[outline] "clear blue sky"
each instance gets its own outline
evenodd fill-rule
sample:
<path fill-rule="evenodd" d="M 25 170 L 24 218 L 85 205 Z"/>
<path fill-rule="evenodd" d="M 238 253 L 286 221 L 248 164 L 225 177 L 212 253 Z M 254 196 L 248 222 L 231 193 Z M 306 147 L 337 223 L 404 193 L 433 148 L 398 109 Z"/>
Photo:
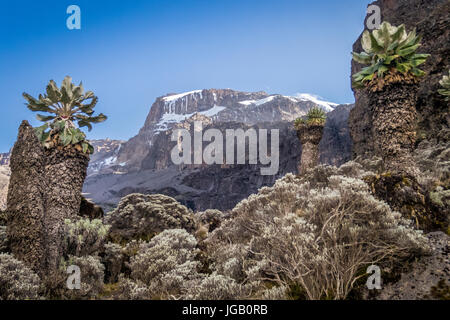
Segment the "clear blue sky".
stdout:
<path fill-rule="evenodd" d="M 155 98 L 170 92 L 179 92 L 208 88 L 229 88 L 246 91 L 264 90 L 270 93 L 293 94 L 300 92 L 315 93 L 333 102 L 345 103 L 354 101 L 349 82 L 352 45 L 362 30 L 366 7 L 371 0 L 226 0 L 94 1 L 90 0 L 19 1 L 0 1 L 0 86 L 1 94 L 0 111 L 0 152 L 6 152 L 14 143 L 21 120 L 28 119 L 35 126 L 34 114 L 26 109 L 22 95 L 23 90 L 35 96 L 44 92 L 49 79 L 54 79 L 59 85 L 66 74 L 72 76 L 77 83 L 82 80 L 85 88 L 94 91 L 100 100 L 96 110 L 109 116 L 108 122 L 97 125 L 88 138 L 106 138 L 127 139 L 136 134 L 142 125 Z M 66 8 L 74 3 L 81 8 L 81 30 L 68 30 L 66 26 Z"/>

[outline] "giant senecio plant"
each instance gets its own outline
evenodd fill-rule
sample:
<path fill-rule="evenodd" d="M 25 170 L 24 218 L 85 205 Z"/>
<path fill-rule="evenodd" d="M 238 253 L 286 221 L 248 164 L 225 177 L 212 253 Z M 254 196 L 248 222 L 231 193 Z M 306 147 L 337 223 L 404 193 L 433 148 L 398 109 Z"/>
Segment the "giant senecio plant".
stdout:
<path fill-rule="evenodd" d="M 385 82 L 390 82 L 401 81 L 405 79 L 409 79 L 413 80 L 417 77 L 423 76 L 425 72 L 417 67 L 425 62 L 430 55 L 416 53 L 417 49 L 421 46 L 421 37 L 417 35 L 415 29 L 409 33 L 406 30 L 405 25 L 393 26 L 387 22 L 383 22 L 380 29 L 370 32 L 366 30 L 363 34 L 361 43 L 364 51 L 360 53 L 352 52 L 353 58 L 356 62 L 369 66 L 364 68 L 359 72 L 353 75 L 353 87 L 362 89 L 373 82 L 378 82 L 374 88 L 380 89 L 384 86 Z"/>
<path fill-rule="evenodd" d="M 299 118 L 295 120 L 294 125 L 297 132 L 297 135 L 302 145 L 302 151 L 300 163 L 298 165 L 298 172 L 302 174 L 309 169 L 314 167 L 318 164 L 319 158 L 319 144 L 323 134 L 323 130 L 326 120 L 326 114 L 321 108 L 313 107 L 308 112 L 305 119 Z"/>
<path fill-rule="evenodd" d="M 43 112 L 47 115 L 38 114 L 37 119 L 46 123 L 39 127 L 35 128 L 36 135 L 45 148 L 50 148 L 59 146 L 66 147 L 72 147 L 84 153 L 92 154 L 94 150 L 86 139 L 86 135 L 78 128 L 87 127 L 89 131 L 92 129 L 92 123 L 104 122 L 108 118 L 102 113 L 93 117 L 95 107 L 98 101 L 98 97 L 91 91 L 85 92 L 81 82 L 78 87 L 72 83 L 72 78 L 67 75 L 64 79 L 60 89 L 52 79 L 46 87 L 46 94 L 40 94 L 37 100 L 27 93 L 22 94 L 27 101 L 26 105 L 32 112 Z"/>
<path fill-rule="evenodd" d="M 298 118 L 295 120 L 294 125 L 296 129 L 299 129 L 301 126 L 306 125 L 324 125 L 326 120 L 326 114 L 321 108 L 317 107 L 312 107 L 308 112 L 306 116 L 306 119 Z"/>
<path fill-rule="evenodd" d="M 393 26 L 387 22 L 383 22 L 379 29 L 371 32 L 367 31 L 363 33 L 361 42 L 364 51 L 360 53 L 352 52 L 354 61 L 367 65 L 361 71 L 353 75 L 353 88 L 364 88 L 368 96 L 367 108 L 370 112 L 374 151 L 377 155 L 382 157 L 385 171 L 413 176 L 419 173 L 412 155 L 416 140 L 417 114 L 416 108 L 419 86 L 419 78 L 425 75 L 425 72 L 417 68 L 424 63 L 430 55 L 415 53 L 421 45 L 421 38 L 414 30 L 408 33 L 404 25 Z"/>

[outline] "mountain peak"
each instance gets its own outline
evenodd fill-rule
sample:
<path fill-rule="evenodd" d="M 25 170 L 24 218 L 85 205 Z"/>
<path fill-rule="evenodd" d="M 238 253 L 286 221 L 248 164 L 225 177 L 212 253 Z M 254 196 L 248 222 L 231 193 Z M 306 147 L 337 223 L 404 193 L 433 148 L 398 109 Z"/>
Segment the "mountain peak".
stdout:
<path fill-rule="evenodd" d="M 334 108 L 339 105 L 338 104 L 323 100 L 324 99 L 319 96 L 315 95 L 306 93 L 299 93 L 293 96 L 296 98 L 305 101 L 310 101 L 318 105 L 328 112 L 334 110 Z"/>

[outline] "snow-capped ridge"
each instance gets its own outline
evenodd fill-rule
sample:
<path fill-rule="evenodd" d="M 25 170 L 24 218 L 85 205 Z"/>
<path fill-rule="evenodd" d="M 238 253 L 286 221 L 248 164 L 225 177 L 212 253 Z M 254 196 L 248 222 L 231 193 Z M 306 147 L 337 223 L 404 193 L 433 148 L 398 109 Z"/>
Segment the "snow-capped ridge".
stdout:
<path fill-rule="evenodd" d="M 239 103 L 247 106 L 252 105 L 260 106 L 261 105 L 265 104 L 274 100 L 277 96 L 278 95 L 273 95 L 262 99 L 256 100 L 248 100 L 239 102 Z"/>
<path fill-rule="evenodd" d="M 192 91 L 186 92 L 178 94 L 174 94 L 163 97 L 162 100 L 166 102 L 172 102 L 190 95 L 196 94 L 200 94 L 200 97 L 203 90 L 194 90 Z"/>
<path fill-rule="evenodd" d="M 306 93 L 299 93 L 295 95 L 293 97 L 302 101 L 310 101 L 324 108 L 324 110 L 328 112 L 334 110 L 334 108 L 339 105 L 338 104 L 323 100 L 324 99 L 319 96 L 315 95 Z"/>
<path fill-rule="evenodd" d="M 166 113 L 162 114 L 160 121 L 156 125 L 155 133 L 165 131 L 169 129 L 169 124 L 179 123 L 188 119 L 197 113 L 211 118 L 218 114 L 220 112 L 227 108 L 226 107 L 214 105 L 212 108 L 203 111 L 186 114 Z"/>

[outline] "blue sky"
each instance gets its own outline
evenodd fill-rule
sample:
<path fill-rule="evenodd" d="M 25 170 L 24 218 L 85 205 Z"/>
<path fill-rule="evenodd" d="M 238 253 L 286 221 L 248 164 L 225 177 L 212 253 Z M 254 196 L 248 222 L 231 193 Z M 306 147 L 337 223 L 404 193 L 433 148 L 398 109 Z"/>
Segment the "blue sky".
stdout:
<path fill-rule="evenodd" d="M 97 125 L 88 138 L 104 138 L 127 139 L 136 134 L 143 124 L 155 98 L 170 92 L 181 92 L 207 88 L 229 88 L 245 91 L 265 91 L 269 93 L 292 94 L 303 92 L 317 94 L 332 102 L 345 103 L 354 101 L 349 78 L 352 45 L 362 30 L 366 7 L 370 0 L 227 0 L 95 1 L 91 0 L 53 1 L 18 1 L 1 1 L 0 8 L 0 85 L 2 98 L 0 105 L 0 152 L 7 152 L 15 141 L 19 124 L 25 118 L 36 126 L 35 115 L 26 109 L 22 95 L 24 91 L 36 96 L 44 91 L 49 80 L 54 79 L 59 85 L 66 74 L 72 76 L 75 82 L 83 81 L 84 87 L 95 92 L 100 99 L 96 110 L 109 116 L 107 122 Z M 66 26 L 67 6 L 75 4 L 81 8 L 81 30 L 68 30 Z"/>

